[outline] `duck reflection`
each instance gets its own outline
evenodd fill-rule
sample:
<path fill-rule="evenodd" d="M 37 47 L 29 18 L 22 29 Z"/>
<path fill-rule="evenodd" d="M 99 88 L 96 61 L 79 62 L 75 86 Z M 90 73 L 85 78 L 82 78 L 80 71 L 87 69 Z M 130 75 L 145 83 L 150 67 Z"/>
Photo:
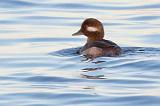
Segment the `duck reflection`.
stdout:
<path fill-rule="evenodd" d="M 96 62 L 91 62 L 97 64 L 102 63 L 107 61 L 94 61 Z"/>
<path fill-rule="evenodd" d="M 107 68 L 105 67 L 98 67 L 94 68 L 85 68 L 81 70 L 85 70 L 82 72 L 88 72 L 93 71 L 100 70 L 104 68 Z"/>
<path fill-rule="evenodd" d="M 103 76 L 105 75 L 98 75 L 94 76 L 82 74 L 81 75 L 82 78 L 93 79 L 108 79 Z"/>

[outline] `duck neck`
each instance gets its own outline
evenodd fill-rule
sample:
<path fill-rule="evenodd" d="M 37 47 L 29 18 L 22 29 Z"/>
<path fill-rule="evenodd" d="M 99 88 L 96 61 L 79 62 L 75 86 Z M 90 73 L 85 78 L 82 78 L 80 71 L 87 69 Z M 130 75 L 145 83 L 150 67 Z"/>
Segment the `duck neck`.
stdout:
<path fill-rule="evenodd" d="M 88 36 L 87 43 L 92 43 L 96 41 L 102 40 L 104 38 L 89 38 Z"/>

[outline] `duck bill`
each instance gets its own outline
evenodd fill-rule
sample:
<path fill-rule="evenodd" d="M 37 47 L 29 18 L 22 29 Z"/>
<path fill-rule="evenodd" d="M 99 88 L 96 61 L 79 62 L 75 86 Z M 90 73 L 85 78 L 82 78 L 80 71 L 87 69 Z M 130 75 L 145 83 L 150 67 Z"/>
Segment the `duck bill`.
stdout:
<path fill-rule="evenodd" d="M 72 34 L 72 36 L 76 36 L 83 35 L 83 34 L 80 29 L 78 32 Z"/>

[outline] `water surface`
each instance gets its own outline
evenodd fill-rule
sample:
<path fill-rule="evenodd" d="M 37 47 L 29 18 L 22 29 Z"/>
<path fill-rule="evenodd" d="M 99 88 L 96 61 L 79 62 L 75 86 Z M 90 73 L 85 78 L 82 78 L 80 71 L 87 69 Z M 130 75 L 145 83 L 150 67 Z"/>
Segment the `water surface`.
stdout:
<path fill-rule="evenodd" d="M 145 0 L 125 0 L 121 1 L 109 0 L 111 1 L 105 0 L 101 1 L 97 0 L 87 1 L 89 0 L 60 0 L 1 0 L 0 5 L 0 85 L 0 105 L 3 106 L 160 106 L 160 100 L 160 36 L 160 0 L 150 0 L 146 2 Z M 83 56 L 75 54 L 79 47 L 83 46 L 86 40 L 84 36 L 76 37 L 72 37 L 71 34 L 77 31 L 84 19 L 90 17 L 99 19 L 104 25 L 106 38 L 115 42 L 123 48 L 123 54 L 119 57 L 104 57 L 98 58 L 92 61 L 88 60 L 86 62 Z"/>

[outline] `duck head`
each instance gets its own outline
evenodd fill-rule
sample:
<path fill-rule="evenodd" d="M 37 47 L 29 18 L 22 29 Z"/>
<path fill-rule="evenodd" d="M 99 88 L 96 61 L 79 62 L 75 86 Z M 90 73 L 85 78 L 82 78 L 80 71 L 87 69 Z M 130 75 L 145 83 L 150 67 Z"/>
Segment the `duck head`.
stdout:
<path fill-rule="evenodd" d="M 98 20 L 93 18 L 89 18 L 87 19 L 83 22 L 79 31 L 71 35 L 75 36 L 80 35 L 84 35 L 88 37 L 88 41 L 94 41 L 103 39 L 104 35 L 104 31 L 102 23 Z"/>

